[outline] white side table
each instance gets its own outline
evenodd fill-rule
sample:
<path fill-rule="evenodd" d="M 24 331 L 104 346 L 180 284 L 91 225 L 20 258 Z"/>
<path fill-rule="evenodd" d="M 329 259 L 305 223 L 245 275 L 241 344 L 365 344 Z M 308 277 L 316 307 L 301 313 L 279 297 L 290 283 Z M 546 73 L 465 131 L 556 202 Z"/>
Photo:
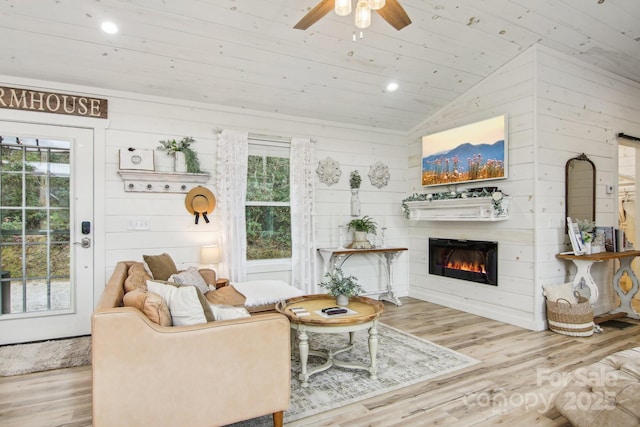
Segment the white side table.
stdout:
<path fill-rule="evenodd" d="M 353 255 L 372 255 L 379 259 L 386 271 L 386 277 L 387 285 L 385 291 L 366 291 L 367 296 L 376 293 L 382 294 L 377 298 L 380 300 L 385 300 L 399 306 L 403 305 L 400 300 L 394 293 L 393 286 L 393 266 L 394 262 L 402 252 L 409 250 L 407 248 L 395 247 L 376 248 L 367 249 L 321 248 L 317 249 L 323 260 L 325 273 L 330 271 L 330 269 L 341 268 L 344 263 Z"/>
<path fill-rule="evenodd" d="M 582 279 L 591 292 L 589 301 L 592 305 L 598 300 L 599 294 L 598 286 L 591 275 L 590 269 L 594 263 L 612 260 L 619 260 L 620 266 L 615 273 L 613 277 L 613 288 L 620 299 L 620 306 L 612 311 L 612 313 L 625 313 L 628 318 L 640 319 L 640 314 L 636 312 L 632 305 L 632 299 L 638 292 L 640 288 L 638 279 L 631 267 L 631 263 L 636 256 L 640 256 L 640 251 L 634 250 L 629 251 L 617 252 L 605 252 L 588 255 L 560 254 L 556 255 L 557 259 L 569 260 L 573 262 L 577 269 L 573 282 L 574 288 L 578 286 Z M 626 293 L 621 287 L 621 280 L 625 272 L 632 282 L 632 288 Z"/>

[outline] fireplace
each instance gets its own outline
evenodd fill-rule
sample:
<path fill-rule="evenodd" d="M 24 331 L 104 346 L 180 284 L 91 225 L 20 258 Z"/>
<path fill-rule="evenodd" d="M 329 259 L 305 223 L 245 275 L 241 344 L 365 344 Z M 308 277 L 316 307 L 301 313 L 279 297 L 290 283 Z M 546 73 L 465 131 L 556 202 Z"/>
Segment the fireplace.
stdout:
<path fill-rule="evenodd" d="M 498 242 L 464 240 L 429 238 L 429 274 L 442 276 L 496 286 L 498 285 Z"/>

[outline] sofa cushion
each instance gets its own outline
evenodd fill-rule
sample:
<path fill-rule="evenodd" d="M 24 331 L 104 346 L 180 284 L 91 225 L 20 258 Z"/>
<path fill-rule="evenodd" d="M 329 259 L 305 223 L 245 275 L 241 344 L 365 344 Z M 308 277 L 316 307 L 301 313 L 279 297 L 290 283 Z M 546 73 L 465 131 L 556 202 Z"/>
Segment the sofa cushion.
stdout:
<path fill-rule="evenodd" d="M 627 427 L 640 425 L 640 407 L 638 401 L 640 394 L 640 347 L 615 353 L 592 365 L 576 370 L 571 381 L 557 394 L 554 403 L 556 410 L 566 418 L 575 426 L 606 426 Z"/>
<path fill-rule="evenodd" d="M 243 307 L 235 307 L 226 305 L 222 305 L 212 304 L 211 307 L 214 317 L 216 321 L 229 320 L 247 317 L 251 316 L 249 312 Z"/>
<path fill-rule="evenodd" d="M 162 326 L 172 326 L 172 321 L 169 309 L 163 298 L 159 295 L 141 288 L 137 288 L 125 294 L 123 301 L 124 306 L 129 307 L 135 307 L 141 311 L 153 322 Z"/>
<path fill-rule="evenodd" d="M 148 266 L 150 270 L 154 280 L 167 280 L 172 275 L 178 273 L 177 268 L 171 256 L 166 253 L 159 255 L 143 255 L 143 257 Z"/>
<path fill-rule="evenodd" d="M 147 281 L 147 289 L 163 297 L 167 304 L 171 315 L 173 326 L 180 326 L 204 323 L 214 320 L 213 314 L 209 305 L 206 300 L 195 286 L 185 285 L 178 285 L 171 282 L 165 282 L 153 280 Z"/>
<path fill-rule="evenodd" d="M 208 285 L 201 275 L 196 267 L 190 267 L 186 270 L 175 274 L 172 274 L 169 278 L 169 280 L 181 285 L 189 285 L 196 286 L 200 291 L 203 294 L 209 291 Z"/>
<path fill-rule="evenodd" d="M 152 278 L 150 274 L 147 272 L 142 263 L 134 263 L 129 267 L 128 274 L 127 278 L 125 279 L 124 286 L 125 294 L 135 289 L 140 288 L 146 291 L 146 281 Z"/>

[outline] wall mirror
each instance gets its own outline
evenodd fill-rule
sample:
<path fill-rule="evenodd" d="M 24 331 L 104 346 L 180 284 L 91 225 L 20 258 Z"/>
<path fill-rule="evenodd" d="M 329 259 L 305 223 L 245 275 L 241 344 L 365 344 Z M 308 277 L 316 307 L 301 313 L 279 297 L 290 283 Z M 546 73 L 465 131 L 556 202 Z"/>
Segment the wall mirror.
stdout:
<path fill-rule="evenodd" d="M 583 153 L 578 156 L 568 160 L 565 167 L 565 211 L 565 217 L 570 217 L 575 220 L 584 220 L 595 221 L 595 189 L 596 175 L 595 164 Z"/>

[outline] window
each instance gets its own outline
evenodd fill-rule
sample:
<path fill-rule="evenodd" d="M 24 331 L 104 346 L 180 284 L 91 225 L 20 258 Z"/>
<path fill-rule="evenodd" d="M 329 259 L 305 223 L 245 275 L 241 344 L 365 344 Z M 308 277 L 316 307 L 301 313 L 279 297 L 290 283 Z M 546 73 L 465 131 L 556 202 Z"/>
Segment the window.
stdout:
<path fill-rule="evenodd" d="M 248 162 L 246 212 L 247 260 L 279 259 L 291 257 L 291 229 L 289 167 L 290 148 L 288 144 L 266 143 L 250 142 Z"/>

